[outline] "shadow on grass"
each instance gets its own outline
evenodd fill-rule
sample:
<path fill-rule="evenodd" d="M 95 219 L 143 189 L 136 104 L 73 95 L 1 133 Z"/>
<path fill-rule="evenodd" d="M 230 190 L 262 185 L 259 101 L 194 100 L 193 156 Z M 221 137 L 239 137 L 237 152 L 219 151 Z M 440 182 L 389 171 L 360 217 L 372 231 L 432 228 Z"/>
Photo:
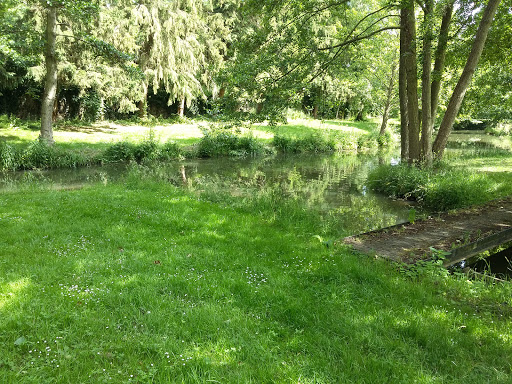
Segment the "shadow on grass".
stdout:
<path fill-rule="evenodd" d="M 116 129 L 108 126 L 109 125 L 71 125 L 65 124 L 67 125 L 60 125 L 56 127 L 55 131 L 74 132 L 90 134 L 101 133 L 108 134 L 112 134 L 116 132 Z"/>

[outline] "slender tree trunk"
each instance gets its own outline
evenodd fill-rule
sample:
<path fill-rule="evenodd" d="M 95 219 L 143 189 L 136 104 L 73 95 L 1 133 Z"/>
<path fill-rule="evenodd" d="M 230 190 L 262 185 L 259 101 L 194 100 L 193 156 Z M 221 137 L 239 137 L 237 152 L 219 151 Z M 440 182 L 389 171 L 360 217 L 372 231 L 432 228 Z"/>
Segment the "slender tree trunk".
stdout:
<path fill-rule="evenodd" d="M 341 105 L 341 101 L 338 105 L 336 112 L 336 119 L 340 118 L 339 117 L 339 113 Z"/>
<path fill-rule="evenodd" d="M 218 97 L 217 95 L 218 98 L 223 98 L 225 94 L 226 89 L 224 88 L 226 87 L 221 87 L 218 93 Z"/>
<path fill-rule="evenodd" d="M 102 121 L 106 120 L 105 119 L 105 104 L 104 99 L 105 98 L 101 97 L 100 102 L 100 106 L 99 119 Z"/>
<path fill-rule="evenodd" d="M 410 164 L 418 161 L 420 157 L 418 102 L 418 93 L 416 55 L 416 27 L 414 9 L 414 0 L 405 0 L 401 12 L 401 16 L 405 19 L 403 24 L 404 42 L 405 47 L 404 58 L 405 69 L 407 81 L 407 104 L 409 127 L 409 154 L 408 161 Z"/>
<path fill-rule="evenodd" d="M 177 113 L 179 117 L 184 117 L 185 105 L 185 97 L 181 97 L 180 101 L 179 99 L 178 109 Z"/>
<path fill-rule="evenodd" d="M 315 118 L 316 120 L 318 116 L 318 112 L 319 108 L 317 103 L 315 103 L 314 107 L 312 112 L 314 120 Z"/>
<path fill-rule="evenodd" d="M 141 70 L 144 74 L 147 67 L 147 64 L 149 59 L 149 55 L 153 47 L 154 43 L 154 33 L 151 33 L 146 40 L 143 45 L 141 49 L 138 63 Z M 148 93 L 148 89 L 150 84 L 145 81 L 147 80 L 142 80 L 143 98 L 137 104 L 139 118 L 146 118 L 148 113 L 147 108 Z"/>
<path fill-rule="evenodd" d="M 453 124 L 462 104 L 465 94 L 472 78 L 484 47 L 487 36 L 495 14 L 501 0 L 489 0 L 485 9 L 476 34 L 474 42 L 461 76 L 455 88 L 451 97 L 446 111 L 442 120 L 439 132 L 434 143 L 433 150 L 437 157 L 441 158 L 444 152 Z"/>
<path fill-rule="evenodd" d="M 432 132 L 431 97 L 431 82 L 432 60 L 431 46 L 432 44 L 432 35 L 431 31 L 433 27 L 432 13 L 433 11 L 433 0 L 425 0 L 424 15 L 423 48 L 422 84 L 422 128 L 421 145 L 422 149 L 421 158 L 429 167 L 432 163 Z"/>
<path fill-rule="evenodd" d="M 431 124 L 433 129 L 436 119 L 439 100 L 439 96 L 441 85 L 442 73 L 443 75 L 447 46 L 449 29 L 451 22 L 454 3 L 453 0 L 448 4 L 446 5 L 443 14 L 435 57 L 434 69 L 432 73 L 431 96 Z"/>
<path fill-rule="evenodd" d="M 401 138 L 401 159 L 405 161 L 409 158 L 409 126 L 407 99 L 407 78 L 405 69 L 406 65 L 405 61 L 406 53 L 404 28 L 405 18 L 401 16 L 400 21 L 401 28 L 400 35 L 400 44 L 399 67 L 399 94 L 400 112 L 401 126 L 400 130 Z"/>
<path fill-rule="evenodd" d="M 41 109 L 41 125 L 40 138 L 51 145 L 54 143 L 52 126 L 53 120 L 53 110 L 55 102 L 57 90 L 57 69 L 56 46 L 57 18 L 57 9 L 54 5 L 47 9 L 46 37 L 45 54 L 46 73 L 43 97 Z"/>
<path fill-rule="evenodd" d="M 393 92 L 395 81 L 397 67 L 398 63 L 395 56 L 392 63 L 391 67 L 391 71 L 389 83 L 387 89 L 386 100 L 383 113 L 382 121 L 379 135 L 383 135 L 387 127 L 389 116 L 389 112 L 391 104 L 393 97 Z"/>
<path fill-rule="evenodd" d="M 148 101 L 148 86 L 144 80 L 142 84 L 143 90 L 143 98 L 137 104 L 139 118 L 146 118 L 148 114 L 147 99 Z"/>
<path fill-rule="evenodd" d="M 262 102 L 258 102 L 256 108 L 256 114 L 260 114 L 262 112 L 264 105 L 264 103 Z"/>
<path fill-rule="evenodd" d="M 137 102 L 138 114 L 139 118 L 143 118 L 146 117 L 146 104 L 145 100 L 141 100 Z"/>

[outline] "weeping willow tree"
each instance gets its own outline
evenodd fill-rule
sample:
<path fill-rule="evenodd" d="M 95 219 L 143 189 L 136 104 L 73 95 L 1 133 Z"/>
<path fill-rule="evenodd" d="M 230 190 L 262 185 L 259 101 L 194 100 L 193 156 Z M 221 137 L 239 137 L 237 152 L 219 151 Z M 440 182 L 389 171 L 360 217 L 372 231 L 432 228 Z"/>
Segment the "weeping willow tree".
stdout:
<path fill-rule="evenodd" d="M 168 104 L 179 102 L 178 114 L 183 116 L 185 105 L 189 106 L 193 100 L 205 96 L 204 89 L 214 87 L 213 75 L 217 67 L 222 63 L 225 46 L 221 36 L 224 31 L 221 27 L 223 23 L 221 15 L 213 12 L 213 4 L 209 2 L 200 0 L 185 0 L 181 1 L 163 0 L 144 0 L 131 7 L 132 27 L 136 27 L 138 31 L 134 36 L 133 45 L 135 49 L 136 61 L 144 76 L 141 83 L 142 95 L 138 104 L 139 114 L 146 115 L 148 90 L 152 88 L 153 94 L 163 87 L 168 95 Z"/>

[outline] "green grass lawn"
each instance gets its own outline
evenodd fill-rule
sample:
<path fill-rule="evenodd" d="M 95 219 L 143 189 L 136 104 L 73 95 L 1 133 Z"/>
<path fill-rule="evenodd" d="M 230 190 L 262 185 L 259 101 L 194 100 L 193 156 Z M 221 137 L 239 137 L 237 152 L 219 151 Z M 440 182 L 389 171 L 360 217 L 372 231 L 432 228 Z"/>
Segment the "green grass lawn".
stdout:
<path fill-rule="evenodd" d="M 5 383 L 252 383 L 509 383 L 512 379 L 511 289 L 509 284 L 492 285 L 449 276 L 433 267 L 404 275 L 393 264 L 354 253 L 341 245 L 327 248 L 313 236 L 319 219 L 300 204 L 287 206 L 279 201 L 262 201 L 257 195 L 241 204 L 234 197 L 200 195 L 148 177 L 147 168 L 137 166 L 122 182 L 92 185 L 83 189 L 58 191 L 28 184 L 0 196 L 0 382 Z"/>
<path fill-rule="evenodd" d="M 89 124 L 66 122 L 59 122 L 54 129 L 54 140 L 65 148 L 81 150 L 85 147 L 90 149 L 103 150 L 113 143 L 120 141 L 140 142 L 147 139 L 150 135 L 160 142 L 172 140 L 184 146 L 195 144 L 203 137 L 201 128 L 209 127 L 212 123 L 206 121 L 197 120 L 186 123 L 167 123 L 157 124 L 153 123 L 149 126 L 128 122 L 100 122 Z M 376 119 L 365 122 L 334 120 L 326 121 L 307 119 L 295 119 L 286 124 L 275 126 L 269 126 L 265 124 L 255 124 L 248 128 L 242 130 L 247 133 L 251 133 L 257 138 L 268 141 L 276 134 L 294 138 L 302 138 L 315 133 L 327 131 L 352 135 L 362 135 L 376 130 L 377 124 Z M 10 143 L 20 145 L 27 145 L 39 137 L 39 127 L 37 122 L 10 121 L 6 116 L 0 116 L 0 136 L 6 139 Z"/>
<path fill-rule="evenodd" d="M 260 125 L 253 125 L 252 130 L 258 137 L 271 138 L 275 135 L 279 135 L 296 139 L 304 138 L 313 133 L 324 132 L 336 134 L 343 134 L 357 136 L 363 135 L 374 132 L 378 130 L 377 123 L 378 119 L 372 119 L 367 122 L 361 122 L 338 120 L 322 120 L 300 119 L 295 119 L 286 124 L 276 126 Z"/>

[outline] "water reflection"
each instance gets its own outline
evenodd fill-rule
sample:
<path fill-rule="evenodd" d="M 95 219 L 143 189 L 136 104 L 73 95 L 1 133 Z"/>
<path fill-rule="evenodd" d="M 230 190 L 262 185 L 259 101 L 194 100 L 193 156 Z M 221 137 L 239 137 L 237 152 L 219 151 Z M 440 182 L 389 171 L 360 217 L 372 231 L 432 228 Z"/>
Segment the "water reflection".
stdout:
<path fill-rule="evenodd" d="M 395 158 L 391 155 L 360 155 L 351 154 L 339 156 L 279 156 L 271 158 L 236 159 L 225 158 L 211 159 L 198 159 L 158 164 L 158 173 L 174 184 L 182 186 L 205 197 L 222 194 L 243 199 L 272 198 L 297 202 L 306 210 L 322 215 L 326 222 L 331 222 L 341 236 L 366 231 L 407 221 L 410 206 L 404 202 L 391 200 L 373 193 L 366 185 L 368 173 L 371 169 L 379 164 L 393 162 Z M 14 189 L 34 182 L 39 184 L 46 183 L 57 189 L 69 189 L 78 188 L 91 183 L 106 183 L 118 181 L 129 171 L 130 165 L 112 165 L 103 167 L 31 172 L 23 172 L 0 176 L 0 189 Z"/>

